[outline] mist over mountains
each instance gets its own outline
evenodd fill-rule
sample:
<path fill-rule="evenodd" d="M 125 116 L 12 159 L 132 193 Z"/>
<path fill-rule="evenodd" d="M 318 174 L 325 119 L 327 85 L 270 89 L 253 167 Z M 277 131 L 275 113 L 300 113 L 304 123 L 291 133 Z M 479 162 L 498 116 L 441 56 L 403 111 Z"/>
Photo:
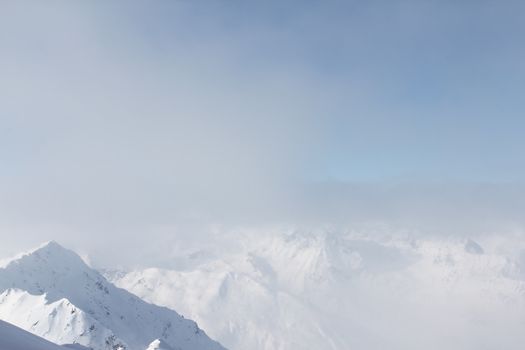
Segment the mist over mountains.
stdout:
<path fill-rule="evenodd" d="M 390 235 L 375 240 L 356 232 L 336 235 L 332 232 L 282 231 L 254 238 L 253 233 L 239 239 L 229 250 L 218 246 L 214 249 L 180 252 L 171 269 L 152 267 L 130 271 L 108 268 L 99 273 L 86 265 L 77 255 L 53 242 L 4 263 L 0 271 L 0 318 L 57 344 L 78 344 L 98 350 L 115 349 L 222 349 L 221 345 L 207 338 L 207 334 L 232 350 L 251 348 L 263 350 L 301 348 L 311 350 L 323 348 L 341 350 L 355 347 L 405 349 L 466 349 L 504 344 L 506 349 L 520 349 L 525 311 L 525 247 L 521 241 L 504 239 L 497 236 L 482 239 L 418 238 Z M 194 323 L 176 313 L 197 321 L 206 333 Z M 144 302 L 139 298 L 170 309 L 162 308 Z"/>
<path fill-rule="evenodd" d="M 525 79 L 525 0 L 490 1 L 404 0 L 333 1 L 275 0 L 170 0 L 56 1 L 15 0 L 0 3 L 0 350 L 312 350 L 522 350 L 525 339 L 525 156 L 523 83 Z"/>

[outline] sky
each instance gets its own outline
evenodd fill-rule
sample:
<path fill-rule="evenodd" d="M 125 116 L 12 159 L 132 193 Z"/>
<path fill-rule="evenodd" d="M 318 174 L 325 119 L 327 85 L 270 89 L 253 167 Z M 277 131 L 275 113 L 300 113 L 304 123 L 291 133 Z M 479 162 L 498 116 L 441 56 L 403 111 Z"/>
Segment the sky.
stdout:
<path fill-rule="evenodd" d="M 274 225 L 320 226 L 382 223 L 430 234 L 473 235 L 489 232 L 522 230 L 525 205 L 524 105 L 525 61 L 525 4 L 521 1 L 239 1 L 235 0 L 171 1 L 0 1 L 0 240 L 0 256 L 52 239 L 97 254 L 111 262 L 106 246 L 122 245 L 121 259 L 132 262 L 137 250 L 157 251 L 162 244 L 207 234 L 211 227 L 262 227 Z"/>

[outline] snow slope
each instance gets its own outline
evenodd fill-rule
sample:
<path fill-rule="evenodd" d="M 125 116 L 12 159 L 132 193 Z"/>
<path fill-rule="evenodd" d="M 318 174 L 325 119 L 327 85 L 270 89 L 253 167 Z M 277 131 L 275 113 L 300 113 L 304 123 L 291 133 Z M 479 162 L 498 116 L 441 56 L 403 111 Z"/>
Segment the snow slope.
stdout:
<path fill-rule="evenodd" d="M 175 309 L 196 320 L 214 337 L 233 350 L 254 349 L 268 350 L 369 349 L 520 349 L 525 340 L 525 258 L 524 241 L 510 242 L 487 241 L 487 248 L 473 240 L 419 239 L 385 237 L 376 239 L 356 234 L 295 233 L 272 235 L 250 235 L 234 249 L 219 248 L 209 253 L 199 252 L 205 259 L 195 259 L 196 254 L 187 254 L 187 262 L 176 269 L 151 268 L 123 273 L 108 273 L 116 284 L 149 301 Z"/>
<path fill-rule="evenodd" d="M 59 346 L 32 334 L 6 322 L 0 320 L 0 349 L 5 350 L 66 350 L 66 348 Z"/>
<path fill-rule="evenodd" d="M 98 350 L 109 349 L 115 350 L 119 349 L 142 350 L 147 348 L 153 340 L 160 339 L 171 348 L 185 350 L 215 350 L 224 349 L 221 345 L 209 338 L 193 321 L 185 319 L 174 311 L 147 303 L 127 291 L 117 288 L 106 280 L 101 274 L 87 266 L 77 254 L 62 247 L 55 242 L 49 242 L 41 247 L 9 262 L 0 269 L 0 318 L 57 344 L 76 343 Z"/>
<path fill-rule="evenodd" d="M 160 339 L 156 339 L 150 344 L 146 350 L 174 350 L 162 340 Z"/>

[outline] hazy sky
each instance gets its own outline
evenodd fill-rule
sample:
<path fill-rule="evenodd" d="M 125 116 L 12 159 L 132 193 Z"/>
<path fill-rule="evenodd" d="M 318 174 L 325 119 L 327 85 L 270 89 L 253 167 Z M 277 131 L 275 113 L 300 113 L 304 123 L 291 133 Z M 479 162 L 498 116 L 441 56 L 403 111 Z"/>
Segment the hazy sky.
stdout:
<path fill-rule="evenodd" d="M 525 1 L 247 1 L 225 0 L 193 1 L 12 1 L 0 1 L 0 239 L 0 256 L 52 238 L 74 247 L 100 252 L 125 239 L 127 247 L 155 250 L 154 243 L 184 238 L 213 224 L 228 226 L 347 224 L 369 221 L 470 235 L 486 230 L 521 229 L 525 190 L 524 86 L 525 82 Z"/>

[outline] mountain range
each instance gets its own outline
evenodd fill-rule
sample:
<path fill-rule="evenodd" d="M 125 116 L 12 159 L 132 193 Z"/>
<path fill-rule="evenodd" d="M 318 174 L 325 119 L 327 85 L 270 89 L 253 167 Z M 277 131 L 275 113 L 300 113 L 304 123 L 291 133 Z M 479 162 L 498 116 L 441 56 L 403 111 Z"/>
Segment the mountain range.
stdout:
<path fill-rule="evenodd" d="M 374 349 L 490 349 L 494 348 L 517 349 L 525 342 L 525 248 L 523 240 L 503 241 L 496 236 L 473 239 L 461 239 L 380 235 L 363 235 L 358 233 L 308 232 L 291 231 L 272 234 L 239 236 L 226 242 L 237 242 L 235 249 L 217 245 L 195 251 L 177 252 L 177 266 L 160 268 L 154 267 L 129 271 L 104 271 L 107 278 L 119 286 L 151 302 L 178 310 L 201 324 L 213 337 L 232 350 L 257 349 L 263 350 Z"/>
<path fill-rule="evenodd" d="M 497 235 L 466 239 L 361 234 L 354 232 L 343 233 L 286 231 L 258 235 L 250 234 L 221 237 L 221 243 L 211 241 L 195 250 L 184 246 L 166 259 L 172 266 L 141 268 L 132 270 L 112 269 L 95 269 L 86 264 L 77 254 L 52 241 L 0 264 L 0 319 L 11 324 L 1 323 L 0 333 L 11 339 L 23 339 L 36 344 L 46 340 L 34 350 L 54 350 L 48 342 L 78 349 L 111 350 L 224 350 L 222 344 L 232 350 L 273 350 L 422 349 L 429 350 L 446 348 L 452 350 L 504 348 L 510 350 L 518 350 L 525 341 L 525 244 L 521 239 L 503 239 Z M 0 350 L 19 350 L 18 345 L 2 346 L 0 338 Z M 191 319 L 197 321 L 216 343 Z M 33 350 L 28 344 L 23 350 Z"/>
<path fill-rule="evenodd" d="M 220 344 L 210 339 L 196 323 L 183 317 L 173 310 L 148 303 L 136 296 L 111 284 L 98 272 L 90 267 L 75 253 L 62 247 L 55 242 L 49 242 L 37 249 L 4 263 L 0 270 L 0 319 L 8 322 L 56 344 L 77 344 L 96 350 L 142 350 L 147 348 L 155 349 L 192 350 L 220 350 L 224 349 Z"/>

